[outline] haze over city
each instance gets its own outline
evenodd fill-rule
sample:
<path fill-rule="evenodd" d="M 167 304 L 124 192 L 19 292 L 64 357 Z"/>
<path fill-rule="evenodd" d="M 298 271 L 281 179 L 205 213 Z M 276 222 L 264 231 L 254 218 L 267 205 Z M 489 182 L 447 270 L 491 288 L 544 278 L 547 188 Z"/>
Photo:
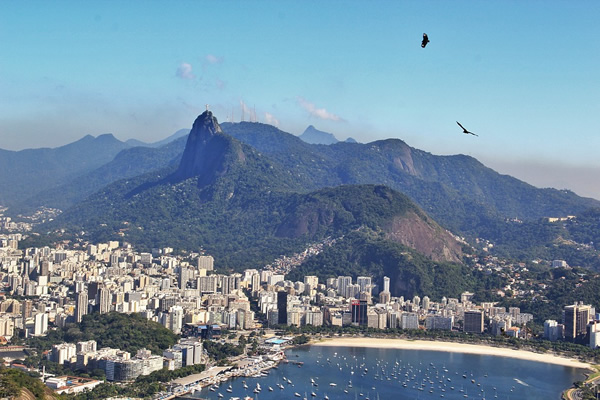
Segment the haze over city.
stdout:
<path fill-rule="evenodd" d="M 182 128 L 188 128 L 207 103 L 220 122 L 244 118 L 274 125 L 298 135 L 310 124 L 343 140 L 351 136 L 362 143 L 391 137 L 405 140 L 409 145 L 436 154 L 468 154 L 502 173 L 507 173 L 540 187 L 568 188 L 580 195 L 600 198 L 597 180 L 600 164 L 594 152 L 600 145 L 597 122 L 600 56 L 594 38 L 600 37 L 597 19 L 600 3 L 591 1 L 567 2 L 357 2 L 276 1 L 250 2 L 59 2 L 1 2 L 0 12 L 0 148 L 12 150 L 61 146 L 89 134 L 112 133 L 121 140 L 133 138 L 148 142 L 160 140 Z M 480 136 L 463 135 L 457 120 Z M 420 45 L 424 31 L 431 41 L 424 50 Z"/>

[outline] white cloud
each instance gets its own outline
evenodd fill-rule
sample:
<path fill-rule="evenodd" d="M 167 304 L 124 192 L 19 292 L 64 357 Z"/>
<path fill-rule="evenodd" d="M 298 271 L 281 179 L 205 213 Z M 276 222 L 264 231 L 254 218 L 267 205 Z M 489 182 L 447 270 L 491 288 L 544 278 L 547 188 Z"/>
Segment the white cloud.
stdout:
<path fill-rule="evenodd" d="M 314 104 L 299 96 L 297 99 L 298 104 L 312 116 L 316 117 L 323 120 L 342 121 L 344 120 L 337 115 L 329 112 L 324 108 L 317 108 Z"/>
<path fill-rule="evenodd" d="M 208 54 L 206 57 L 206 60 L 211 64 L 219 64 L 223 62 L 223 57 L 216 56 L 212 54 Z"/>
<path fill-rule="evenodd" d="M 196 77 L 192 70 L 192 65 L 184 62 L 185 63 L 181 63 L 177 69 L 176 76 L 182 79 L 188 80 L 192 80 L 196 78 Z"/>
<path fill-rule="evenodd" d="M 265 112 L 265 122 L 278 128 L 279 126 L 279 121 L 271 114 L 267 112 Z"/>

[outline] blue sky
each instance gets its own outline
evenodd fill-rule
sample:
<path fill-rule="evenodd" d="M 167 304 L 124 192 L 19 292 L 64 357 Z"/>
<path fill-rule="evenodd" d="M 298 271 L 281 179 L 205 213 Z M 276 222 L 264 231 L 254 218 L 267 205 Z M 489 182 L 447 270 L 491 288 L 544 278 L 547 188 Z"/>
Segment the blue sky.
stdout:
<path fill-rule="evenodd" d="M 350 136 L 362 142 L 394 137 L 405 140 L 409 145 L 436 154 L 468 154 L 503 173 L 511 174 L 537 185 L 572 189 L 579 194 L 600 198 L 600 156 L 600 118 L 600 1 L 327 1 L 84 1 L 20 2 L 0 1 L 0 148 L 13 150 L 59 146 L 89 135 L 112 133 L 121 140 L 133 138 L 149 142 L 162 139 L 181 128 L 188 128 L 207 103 L 220 121 L 239 121 L 245 108 L 245 118 L 272 124 L 298 135 L 310 124 L 344 139 Z M 424 50 L 420 46 L 422 32 L 427 32 L 431 41 Z M 456 119 L 480 137 L 462 134 Z"/>

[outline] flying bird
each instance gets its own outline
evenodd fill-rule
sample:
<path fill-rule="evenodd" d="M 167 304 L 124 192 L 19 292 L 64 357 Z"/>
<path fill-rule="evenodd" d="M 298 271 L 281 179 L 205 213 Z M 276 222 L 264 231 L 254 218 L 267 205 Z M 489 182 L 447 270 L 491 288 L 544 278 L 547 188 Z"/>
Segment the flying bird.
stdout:
<path fill-rule="evenodd" d="M 428 43 L 430 42 L 426 33 L 423 33 L 423 37 L 421 45 L 422 48 L 425 48 Z"/>
<path fill-rule="evenodd" d="M 463 129 L 463 133 L 468 134 L 475 135 L 473 136 L 478 136 L 478 135 L 474 133 L 469 131 L 462 125 L 457 121 L 455 122 Z"/>

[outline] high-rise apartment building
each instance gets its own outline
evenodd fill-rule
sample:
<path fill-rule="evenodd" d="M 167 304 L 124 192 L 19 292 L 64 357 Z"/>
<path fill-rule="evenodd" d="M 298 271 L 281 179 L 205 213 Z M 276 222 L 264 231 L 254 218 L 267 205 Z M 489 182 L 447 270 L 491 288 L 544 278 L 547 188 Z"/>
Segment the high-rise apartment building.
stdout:
<path fill-rule="evenodd" d="M 84 315 L 88 314 L 88 292 L 86 291 L 82 291 L 78 293 L 76 302 L 75 317 L 77 323 L 81 322 Z"/>
<path fill-rule="evenodd" d="M 362 326 L 366 326 L 368 322 L 367 315 L 367 300 L 351 300 L 351 304 L 352 324 Z"/>
<path fill-rule="evenodd" d="M 283 291 L 279 291 L 278 293 L 277 291 L 277 300 L 278 320 L 278 324 L 287 324 L 288 322 L 287 309 L 287 300 L 288 296 L 287 292 Z"/>
<path fill-rule="evenodd" d="M 587 330 L 587 326 L 592 316 L 592 309 L 591 305 L 585 305 L 581 303 L 564 307 L 563 314 L 564 335 L 567 341 L 578 342 L 584 342 Z"/>
<path fill-rule="evenodd" d="M 464 311 L 464 318 L 463 331 L 471 333 L 482 333 L 484 329 L 484 315 L 483 311 L 476 310 Z"/>

